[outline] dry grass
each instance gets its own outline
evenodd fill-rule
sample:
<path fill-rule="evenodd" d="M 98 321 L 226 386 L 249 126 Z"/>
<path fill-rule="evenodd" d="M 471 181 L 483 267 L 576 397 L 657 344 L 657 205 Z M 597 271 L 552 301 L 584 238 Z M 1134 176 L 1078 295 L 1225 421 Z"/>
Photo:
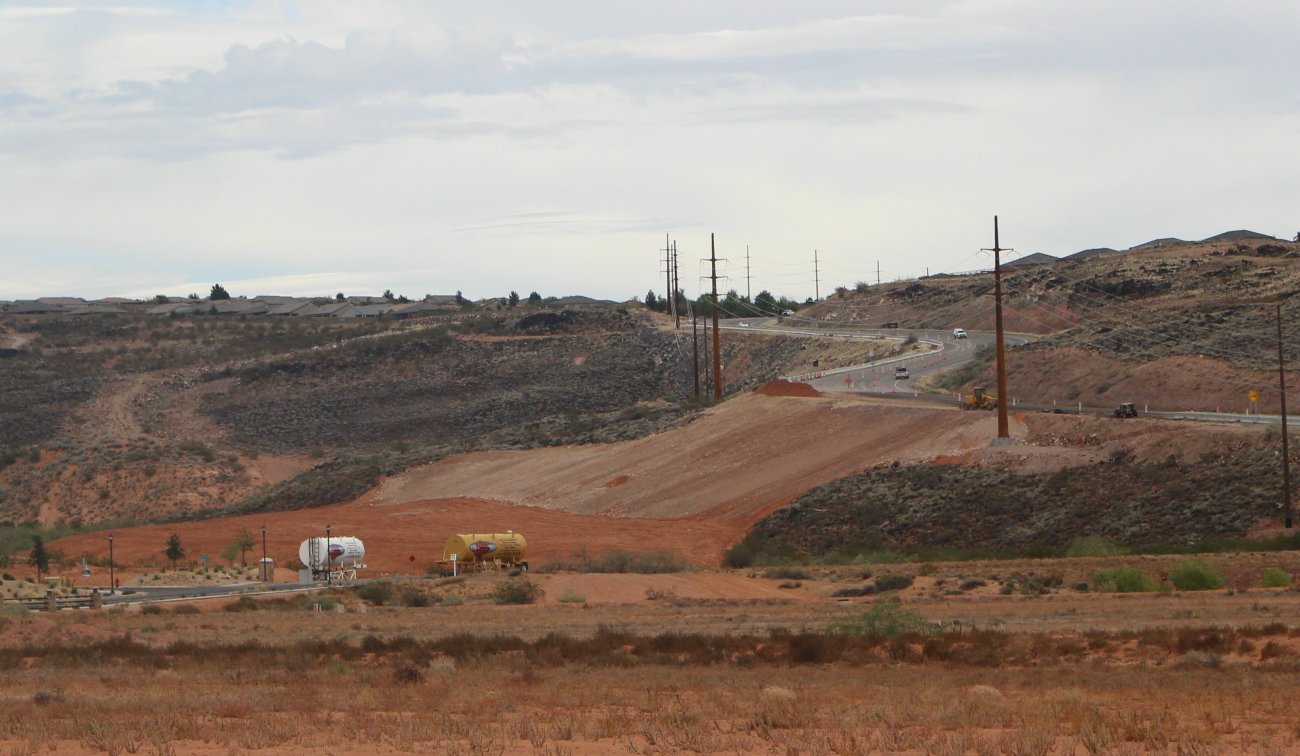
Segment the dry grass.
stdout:
<path fill-rule="evenodd" d="M 462 626 L 464 608 L 383 608 L 342 615 L 270 610 L 192 614 L 85 613 L 12 619 L 0 626 L 0 747 L 17 754 L 79 749 L 111 753 L 224 753 L 244 750 L 357 752 L 432 751 L 450 753 L 912 753 L 995 754 L 1292 751 L 1300 736 L 1287 702 L 1297 668 L 1294 651 L 1300 640 L 1285 624 L 1114 631 L 1011 633 L 989 630 L 855 636 L 821 630 L 759 629 L 746 614 L 764 608 L 730 605 L 731 632 L 692 632 L 692 615 L 711 615 L 715 607 L 663 607 L 656 630 L 645 632 L 610 626 L 518 636 L 509 631 L 553 617 L 539 607 L 486 607 L 473 628 Z M 595 610 L 564 607 L 556 612 L 579 617 Z M 294 626 L 308 628 L 308 636 L 279 632 Z M 1002 609 L 1014 611 L 1024 602 L 1003 601 Z"/>

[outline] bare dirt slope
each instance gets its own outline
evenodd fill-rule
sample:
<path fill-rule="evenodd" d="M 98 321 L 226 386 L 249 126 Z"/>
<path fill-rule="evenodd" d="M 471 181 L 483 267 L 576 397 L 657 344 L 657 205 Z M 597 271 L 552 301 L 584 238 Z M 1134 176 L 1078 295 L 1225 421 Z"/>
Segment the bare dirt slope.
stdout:
<path fill-rule="evenodd" d="M 750 522 L 814 486 L 871 466 L 896 460 L 911 462 L 960 453 L 986 444 L 996 421 L 992 415 L 929 407 L 903 408 L 861 399 L 794 398 L 750 394 L 719 405 L 685 428 L 625 443 L 517 451 L 493 451 L 456 456 L 387 480 L 369 501 L 379 506 L 462 495 L 584 514 L 606 514 L 627 517 L 702 517 Z"/>

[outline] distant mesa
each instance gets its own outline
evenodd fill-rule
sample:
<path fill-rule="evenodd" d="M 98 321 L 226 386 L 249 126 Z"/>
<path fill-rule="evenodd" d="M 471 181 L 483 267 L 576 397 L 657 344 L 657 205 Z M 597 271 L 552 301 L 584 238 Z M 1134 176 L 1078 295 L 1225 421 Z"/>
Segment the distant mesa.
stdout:
<path fill-rule="evenodd" d="M 1049 266 L 1059 261 L 1059 258 L 1043 253 L 1034 253 L 1002 264 L 1002 268 L 1025 268 L 1048 265 Z"/>
<path fill-rule="evenodd" d="M 1277 238 L 1269 235 L 1242 229 L 1222 233 L 1202 240 L 1204 242 L 1247 241 L 1261 240 L 1276 241 Z"/>
<path fill-rule="evenodd" d="M 1190 242 L 1174 237 L 1166 237 L 1153 240 L 1131 247 L 1130 250 L 1138 250 L 1188 244 Z"/>
<path fill-rule="evenodd" d="M 1067 256 L 1062 259 L 1071 259 L 1076 260 L 1085 259 L 1103 254 L 1117 253 L 1119 251 L 1112 248 L 1102 247 L 1083 250 Z"/>

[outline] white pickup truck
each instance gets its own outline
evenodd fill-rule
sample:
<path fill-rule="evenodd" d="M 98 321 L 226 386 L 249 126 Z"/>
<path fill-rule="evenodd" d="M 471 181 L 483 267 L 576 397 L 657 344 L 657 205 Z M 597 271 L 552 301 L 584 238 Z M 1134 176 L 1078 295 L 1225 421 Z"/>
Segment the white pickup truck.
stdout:
<path fill-rule="evenodd" d="M 955 328 L 952 333 L 954 339 L 967 339 L 967 334 L 965 330 L 961 328 Z"/>

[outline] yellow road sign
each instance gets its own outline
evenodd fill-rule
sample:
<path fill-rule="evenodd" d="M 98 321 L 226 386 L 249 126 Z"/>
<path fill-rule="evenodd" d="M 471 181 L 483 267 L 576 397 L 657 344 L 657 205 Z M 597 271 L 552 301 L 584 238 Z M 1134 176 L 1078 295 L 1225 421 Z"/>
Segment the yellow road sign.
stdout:
<path fill-rule="evenodd" d="M 1258 400 L 1259 396 L 1258 392 L 1255 390 L 1250 390 L 1248 394 L 1249 399 L 1252 403 Z"/>

